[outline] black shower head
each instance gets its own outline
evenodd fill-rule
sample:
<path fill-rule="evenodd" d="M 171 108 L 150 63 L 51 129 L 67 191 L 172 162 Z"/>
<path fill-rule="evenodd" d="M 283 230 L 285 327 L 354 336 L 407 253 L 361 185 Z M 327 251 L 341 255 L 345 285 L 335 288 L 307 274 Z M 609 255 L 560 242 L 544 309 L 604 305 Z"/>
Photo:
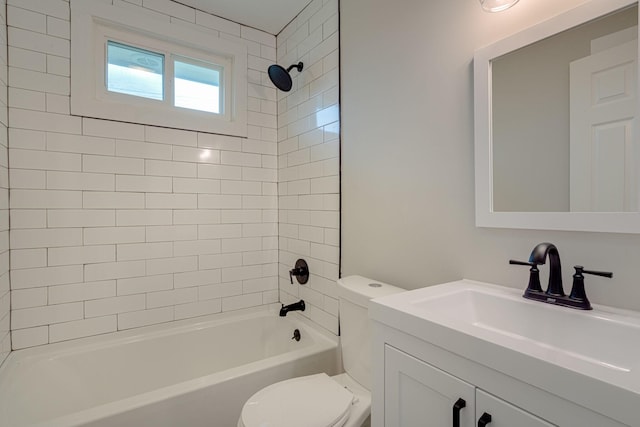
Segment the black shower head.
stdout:
<path fill-rule="evenodd" d="M 286 69 L 281 66 L 276 64 L 269 66 L 268 71 L 269 77 L 275 86 L 282 91 L 287 92 L 291 90 L 292 86 L 292 79 L 289 72 L 294 68 L 296 68 L 298 72 L 301 72 L 303 68 L 303 63 L 299 62 L 298 64 L 294 64 Z"/>

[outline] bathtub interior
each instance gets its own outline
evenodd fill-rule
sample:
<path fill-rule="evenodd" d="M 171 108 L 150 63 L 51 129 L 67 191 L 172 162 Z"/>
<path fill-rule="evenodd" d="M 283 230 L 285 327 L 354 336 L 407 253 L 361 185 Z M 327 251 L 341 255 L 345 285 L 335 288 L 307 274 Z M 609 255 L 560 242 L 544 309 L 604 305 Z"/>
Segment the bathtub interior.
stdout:
<path fill-rule="evenodd" d="M 189 383 L 190 390 L 212 381 L 224 381 L 252 370 L 263 369 L 264 364 L 290 363 L 310 352 L 324 351 L 337 346 L 336 342 L 294 317 L 281 318 L 270 311 L 229 318 L 148 331 L 105 339 L 63 343 L 44 350 L 34 349 L 16 352 L 0 369 L 0 419 L 12 420 L 14 425 L 27 425 L 31 422 L 52 419 L 109 403 L 150 393 L 176 385 Z M 297 341 L 290 339 L 295 328 L 301 331 L 302 339 Z"/>

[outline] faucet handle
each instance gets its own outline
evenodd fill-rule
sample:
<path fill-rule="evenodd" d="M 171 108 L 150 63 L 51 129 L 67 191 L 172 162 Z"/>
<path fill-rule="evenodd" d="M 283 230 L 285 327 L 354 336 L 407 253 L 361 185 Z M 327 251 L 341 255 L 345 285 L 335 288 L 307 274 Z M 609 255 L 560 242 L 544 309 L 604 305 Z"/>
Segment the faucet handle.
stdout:
<path fill-rule="evenodd" d="M 586 295 L 586 292 L 584 286 L 584 274 L 587 274 L 611 278 L 614 273 L 608 272 L 585 270 L 583 266 L 578 265 L 574 266 L 575 272 L 573 276 L 573 284 L 569 299 L 571 307 L 587 310 L 591 310 L 591 305 Z"/>
<path fill-rule="evenodd" d="M 524 295 L 527 295 L 532 292 L 542 292 L 539 275 L 538 263 L 534 262 L 529 262 L 513 260 L 509 260 L 509 264 L 516 265 L 530 266 L 530 276 L 528 285 Z"/>

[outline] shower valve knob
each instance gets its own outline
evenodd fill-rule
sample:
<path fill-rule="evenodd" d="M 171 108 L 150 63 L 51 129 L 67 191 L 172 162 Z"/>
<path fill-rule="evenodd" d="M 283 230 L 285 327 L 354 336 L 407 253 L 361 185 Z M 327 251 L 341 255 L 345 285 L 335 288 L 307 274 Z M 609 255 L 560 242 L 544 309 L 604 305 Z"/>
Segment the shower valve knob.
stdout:
<path fill-rule="evenodd" d="M 291 284 L 293 284 L 293 276 L 296 276 L 297 282 L 303 285 L 307 283 L 309 278 L 309 269 L 307 264 L 304 259 L 298 259 L 295 264 L 294 268 L 289 271 Z"/>

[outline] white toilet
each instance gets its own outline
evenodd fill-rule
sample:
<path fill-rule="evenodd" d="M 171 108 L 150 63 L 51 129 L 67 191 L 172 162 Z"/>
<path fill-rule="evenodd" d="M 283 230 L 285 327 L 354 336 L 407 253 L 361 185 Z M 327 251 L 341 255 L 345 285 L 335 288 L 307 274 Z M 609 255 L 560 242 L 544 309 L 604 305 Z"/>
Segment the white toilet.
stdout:
<path fill-rule="evenodd" d="M 368 425 L 371 405 L 371 346 L 368 313 L 368 303 L 370 299 L 403 291 L 403 289 L 359 276 L 349 276 L 338 280 L 338 292 L 340 308 L 340 343 L 345 373 L 331 377 L 323 373 L 282 381 L 266 387 L 256 393 L 245 403 L 237 427 L 359 427 Z"/>

